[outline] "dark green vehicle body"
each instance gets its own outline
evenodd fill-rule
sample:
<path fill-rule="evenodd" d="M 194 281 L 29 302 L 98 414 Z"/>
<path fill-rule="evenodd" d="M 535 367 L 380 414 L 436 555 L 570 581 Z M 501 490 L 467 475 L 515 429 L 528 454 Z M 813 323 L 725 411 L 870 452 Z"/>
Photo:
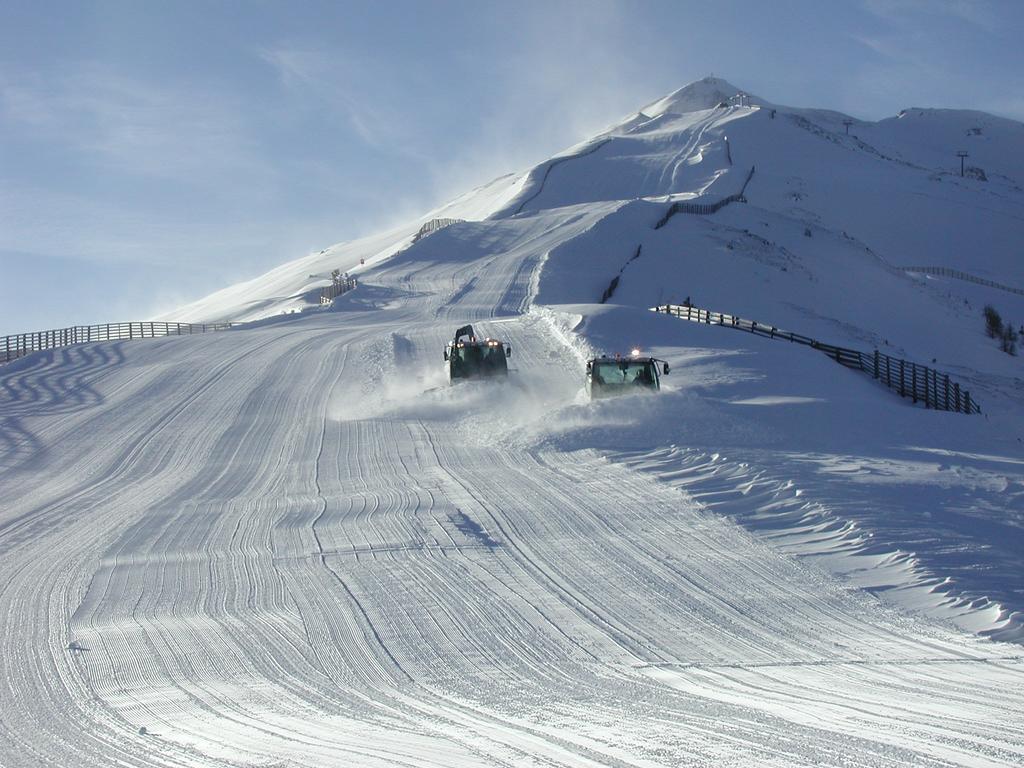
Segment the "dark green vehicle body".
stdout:
<path fill-rule="evenodd" d="M 458 329 L 453 340 L 446 345 L 444 355 L 449 381 L 453 383 L 460 380 L 499 378 L 507 377 L 508 372 L 507 358 L 511 356 L 511 347 L 502 341 L 488 338 L 477 340 L 471 324 Z"/>

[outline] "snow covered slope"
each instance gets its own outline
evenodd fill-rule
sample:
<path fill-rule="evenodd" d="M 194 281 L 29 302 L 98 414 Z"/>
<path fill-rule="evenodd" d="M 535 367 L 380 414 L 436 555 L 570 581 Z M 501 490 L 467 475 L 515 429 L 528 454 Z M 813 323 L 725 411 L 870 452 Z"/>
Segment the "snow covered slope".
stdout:
<path fill-rule="evenodd" d="M 976 112 L 911 109 L 879 123 L 860 122 L 837 113 L 776 106 L 748 94 L 741 100 L 725 97 L 740 91 L 722 79 L 706 78 L 680 90 L 520 176 L 505 176 L 405 226 L 364 240 L 337 245 L 168 314 L 168 318 L 187 320 L 256 319 L 305 306 L 301 299 L 334 268 L 357 272 L 362 257 L 369 266 L 405 248 L 423 222 L 443 217 L 482 221 L 577 204 L 701 198 L 712 201 L 738 191 L 752 166 L 757 168 L 746 211 L 730 211 L 736 224 L 774 242 L 765 213 L 785 218 L 803 237 L 805 230 L 854 243 L 884 264 L 949 266 L 1006 284 L 1024 287 L 1024 270 L 1016 251 L 1024 213 L 1024 124 Z M 983 172 L 986 180 L 959 176 L 958 150 L 970 151 L 968 166 Z M 803 242 L 804 259 L 836 251 L 834 243 Z M 744 285 L 732 292 L 745 301 L 749 292 Z"/>
<path fill-rule="evenodd" d="M 518 192 L 523 180 L 510 175 L 499 178 L 414 221 L 382 233 L 350 242 L 336 244 L 321 251 L 282 265 L 261 276 L 218 291 L 209 296 L 154 319 L 160 320 L 171 319 L 178 322 L 252 321 L 318 306 L 320 289 L 330 283 L 330 274 L 334 269 L 357 274 L 411 245 L 421 227 L 435 219 L 476 219 L 485 217 Z"/>
<path fill-rule="evenodd" d="M 979 306 L 991 300 L 1010 318 L 1024 318 L 1023 297 L 968 283 L 908 276 L 897 264 L 947 265 L 1012 284 L 1024 202 L 1015 168 L 977 150 L 986 175 L 960 179 L 934 140 L 965 113 L 933 115 L 942 130 L 854 124 L 847 138 L 842 116 L 772 105 L 715 79 L 685 88 L 523 175 L 504 178 L 393 232 L 328 249 L 186 307 L 175 319 L 260 319 L 224 334 L 86 345 L 34 354 L 0 369 L 0 765 L 617 766 L 725 765 L 1018 765 L 1023 762 L 1024 448 L 1019 364 L 983 336 Z M 951 371 L 983 405 L 985 416 L 929 412 L 809 349 L 647 312 L 649 305 L 690 296 L 694 302 L 863 349 L 875 347 Z M 591 403 L 581 393 L 585 357 L 638 344 L 673 363 L 662 392 Z M 507 385 L 446 387 L 440 365 L 442 343 L 464 322 L 513 344 L 513 370 Z M 655 228 L 675 200 L 715 201 L 737 192 L 755 165 L 745 198 L 708 217 L 681 213 Z M 325 310 L 309 304 L 333 268 L 357 273 L 361 285 Z M 1021 156 L 1013 126 L 986 122 L 981 130 L 1007 156 Z M 464 219 L 412 243 L 416 231 L 431 218 Z M 594 303 L 616 275 L 620 283 L 609 304 Z"/>

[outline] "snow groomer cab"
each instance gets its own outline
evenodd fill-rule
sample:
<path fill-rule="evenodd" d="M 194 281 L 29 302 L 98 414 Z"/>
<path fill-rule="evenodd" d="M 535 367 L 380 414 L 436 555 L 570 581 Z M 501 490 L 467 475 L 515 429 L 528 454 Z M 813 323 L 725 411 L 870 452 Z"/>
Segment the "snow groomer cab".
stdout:
<path fill-rule="evenodd" d="M 634 393 L 638 391 L 655 391 L 660 389 L 660 375 L 667 375 L 670 369 L 667 361 L 643 355 L 636 348 L 627 358 L 620 355 L 595 357 L 588 362 L 586 367 L 587 391 L 591 399 Z"/>
<path fill-rule="evenodd" d="M 508 376 L 507 358 L 511 356 L 511 347 L 504 342 L 490 338 L 478 339 L 471 324 L 458 328 L 453 340 L 446 345 L 444 355 L 449 382 L 454 383 L 461 380 L 503 378 Z"/>

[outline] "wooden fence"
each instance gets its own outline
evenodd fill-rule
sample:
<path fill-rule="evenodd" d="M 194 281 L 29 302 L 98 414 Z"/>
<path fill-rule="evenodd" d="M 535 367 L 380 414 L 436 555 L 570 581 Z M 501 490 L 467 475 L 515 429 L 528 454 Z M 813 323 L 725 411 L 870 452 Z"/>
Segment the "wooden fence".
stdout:
<path fill-rule="evenodd" d="M 128 340 L 219 331 L 228 329 L 238 323 L 202 324 L 144 321 L 69 327 L 11 335 L 0 337 L 0 365 L 37 351 L 99 341 Z"/>
<path fill-rule="evenodd" d="M 346 278 L 332 281 L 332 284 L 321 289 L 320 301 L 321 305 L 330 304 L 336 297 L 357 287 L 357 282 L 356 278 Z"/>
<path fill-rule="evenodd" d="M 933 369 L 875 351 L 867 353 L 820 342 L 812 338 L 736 316 L 685 305 L 668 304 L 651 308 L 654 312 L 667 313 L 688 321 L 731 328 L 752 333 L 766 338 L 786 340 L 816 349 L 842 365 L 868 374 L 902 396 L 911 398 L 914 403 L 923 402 L 927 408 L 971 414 L 981 413 L 980 407 L 971 397 L 969 391 L 963 389 L 947 375 Z"/>
<path fill-rule="evenodd" d="M 974 283 L 1019 295 L 1024 295 L 1024 289 L 1016 288 L 972 275 L 961 271 L 943 267 L 913 266 L 896 267 L 903 271 L 949 277 L 960 280 Z"/>
<path fill-rule="evenodd" d="M 186 335 L 227 330 L 242 323 L 199 324 L 151 321 L 141 321 L 79 326 L 9 335 L 0 337 L 0 365 L 37 351 L 70 346 L 82 343 L 164 337 L 171 335 Z M 355 277 L 336 281 L 321 290 L 321 304 L 330 303 L 335 297 L 355 288 L 357 284 Z"/>
<path fill-rule="evenodd" d="M 413 237 L 412 243 L 414 244 L 427 235 L 434 232 L 457 223 L 463 222 L 463 219 L 451 218 L 436 218 L 429 221 L 422 226 Z"/>
<path fill-rule="evenodd" d="M 677 201 L 672 204 L 661 219 L 655 224 L 654 229 L 661 229 L 676 213 L 707 215 L 715 213 L 722 208 L 734 202 L 746 202 L 744 195 L 746 188 L 755 172 L 756 167 L 752 166 L 739 192 L 721 199 L 713 203 L 695 203 L 687 201 Z"/>
<path fill-rule="evenodd" d="M 600 300 L 601 305 L 606 303 L 613 295 L 619 284 L 622 275 L 629 264 L 640 257 L 642 250 L 642 244 L 639 244 L 632 257 L 627 260 L 620 269 L 618 274 L 612 278 L 609 285 L 604 291 Z"/>

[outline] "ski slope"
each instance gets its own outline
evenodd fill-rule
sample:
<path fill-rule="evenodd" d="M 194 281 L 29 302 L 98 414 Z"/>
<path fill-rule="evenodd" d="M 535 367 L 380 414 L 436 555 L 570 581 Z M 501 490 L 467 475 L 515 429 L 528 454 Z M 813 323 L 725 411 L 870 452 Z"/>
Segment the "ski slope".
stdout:
<path fill-rule="evenodd" d="M 707 112 L 716 88 L 685 90 L 646 110 L 653 149 L 616 143 L 642 119 L 568 154 L 571 159 L 500 181 L 432 215 L 472 219 L 408 244 L 421 221 L 374 239 L 329 249 L 191 306 L 195 317 L 263 318 L 242 328 L 203 336 L 86 345 L 38 353 L 0 369 L 0 765 L 327 766 L 1020 765 L 1024 760 L 1024 654 L 1021 650 L 1020 519 L 1024 466 L 1012 365 L 979 346 L 953 292 L 896 273 L 824 224 L 814 231 L 815 259 L 801 249 L 803 221 L 753 202 L 651 229 L 668 200 L 732 190 L 737 177 L 708 143 L 727 124 L 735 157 L 737 124 L 765 114 L 747 107 Z M 838 342 L 891 333 L 890 344 L 916 349 L 933 331 L 882 313 L 879 291 L 936 323 L 996 420 L 924 411 L 809 351 L 646 312 L 658 289 L 697 295 Z M 614 351 L 639 342 L 674 365 L 662 392 L 590 404 L 581 396 L 583 360 L 596 349 Z M 465 321 L 512 344 L 508 384 L 447 386 L 440 366 L 443 343 Z M 328 309 L 291 314 L 315 286 L 308 274 L 333 268 L 356 271 L 362 283 Z M 766 218 L 783 249 L 746 245 L 742 233 Z M 638 246 L 611 305 L 593 302 Z M 834 274 L 842 264 L 869 290 L 846 292 Z M 604 188 L 587 184 L 611 164 Z"/>

